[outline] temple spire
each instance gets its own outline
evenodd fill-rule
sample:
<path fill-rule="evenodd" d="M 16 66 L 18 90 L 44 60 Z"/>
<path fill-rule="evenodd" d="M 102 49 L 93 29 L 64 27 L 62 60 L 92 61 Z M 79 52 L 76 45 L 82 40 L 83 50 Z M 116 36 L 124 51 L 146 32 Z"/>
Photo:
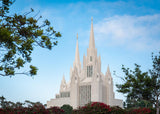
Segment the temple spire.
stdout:
<path fill-rule="evenodd" d="M 78 32 L 77 35 L 77 41 L 76 46 L 75 59 L 74 65 L 80 70 L 81 65 L 80 62 L 79 52 L 78 39 Z"/>
<path fill-rule="evenodd" d="M 108 64 L 106 75 L 107 74 L 109 77 L 111 74 L 110 69 Z"/>
<path fill-rule="evenodd" d="M 91 26 L 90 37 L 89 48 L 95 48 L 94 33 L 93 28 L 93 16 L 91 19 Z"/>
<path fill-rule="evenodd" d="M 66 82 L 65 77 L 63 73 L 63 78 L 61 84 L 64 84 L 65 86 Z"/>
<path fill-rule="evenodd" d="M 77 41 L 78 39 L 78 32 L 77 34 Z"/>

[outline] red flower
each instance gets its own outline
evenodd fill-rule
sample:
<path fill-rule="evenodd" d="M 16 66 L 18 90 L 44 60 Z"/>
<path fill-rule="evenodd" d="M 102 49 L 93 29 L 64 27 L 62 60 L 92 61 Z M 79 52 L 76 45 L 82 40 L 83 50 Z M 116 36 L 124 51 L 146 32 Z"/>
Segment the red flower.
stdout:
<path fill-rule="evenodd" d="M 147 114 L 151 113 L 151 110 L 148 108 L 138 108 L 140 109 L 135 109 L 132 111 L 138 114 Z"/>

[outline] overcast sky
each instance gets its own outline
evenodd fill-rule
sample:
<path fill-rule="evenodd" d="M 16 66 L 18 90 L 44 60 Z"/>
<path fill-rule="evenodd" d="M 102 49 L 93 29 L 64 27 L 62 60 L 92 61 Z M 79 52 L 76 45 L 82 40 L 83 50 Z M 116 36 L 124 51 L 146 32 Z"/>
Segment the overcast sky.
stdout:
<path fill-rule="evenodd" d="M 48 100 L 55 97 L 55 94 L 59 92 L 60 85 L 63 74 L 68 82 L 70 77 L 69 73 L 70 69 L 73 65 L 75 55 L 76 39 L 76 35 L 78 32 L 79 40 L 80 61 L 83 62 L 83 55 L 87 53 L 87 49 L 89 45 L 89 40 L 91 21 L 91 17 L 93 17 L 93 23 L 96 47 L 99 55 L 101 55 L 102 66 L 102 71 L 105 75 L 107 68 L 108 64 L 109 64 L 113 79 L 114 85 L 119 83 L 123 83 L 121 79 L 113 75 L 113 71 L 116 71 L 118 75 L 123 77 L 123 73 L 121 69 L 122 64 L 132 69 L 134 68 L 134 63 L 141 65 L 142 71 L 146 71 L 152 67 L 151 54 L 152 52 L 157 53 L 160 49 L 160 1 L 156 0 L 120 0 L 122 1 L 114 0 L 101 0 L 87 1 L 83 0 L 79 1 L 75 0 L 17 0 L 11 7 L 11 13 L 15 13 L 22 14 L 25 12 L 30 11 L 30 7 L 34 9 L 36 14 L 38 11 L 40 16 L 41 14 L 44 19 L 49 19 L 51 23 L 55 30 L 61 32 L 62 36 L 59 40 L 58 46 L 55 47 L 50 51 L 46 49 L 34 48 L 34 52 L 32 54 L 32 64 L 39 68 L 38 75 L 33 78 L 23 75 L 19 75 L 11 78 L 9 77 L 0 77 L 0 96 L 2 95 L 8 99 L 15 102 L 20 101 L 22 102 L 26 100 L 37 101 L 44 103 Z M 120 98 L 124 99 L 124 95 L 116 92 L 116 88 L 114 88 L 116 98 Z"/>

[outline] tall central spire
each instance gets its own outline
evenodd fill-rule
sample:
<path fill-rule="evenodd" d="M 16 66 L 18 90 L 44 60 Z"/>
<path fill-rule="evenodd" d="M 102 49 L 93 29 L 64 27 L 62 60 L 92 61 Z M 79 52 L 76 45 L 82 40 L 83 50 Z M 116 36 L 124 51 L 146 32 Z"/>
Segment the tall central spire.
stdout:
<path fill-rule="evenodd" d="M 76 47 L 75 60 L 74 64 L 79 70 L 81 66 L 80 61 L 79 53 L 78 40 L 78 32 L 77 34 L 77 40 Z"/>
<path fill-rule="evenodd" d="M 95 48 L 94 33 L 93 28 L 93 16 L 91 19 L 91 26 L 90 37 L 89 48 Z"/>

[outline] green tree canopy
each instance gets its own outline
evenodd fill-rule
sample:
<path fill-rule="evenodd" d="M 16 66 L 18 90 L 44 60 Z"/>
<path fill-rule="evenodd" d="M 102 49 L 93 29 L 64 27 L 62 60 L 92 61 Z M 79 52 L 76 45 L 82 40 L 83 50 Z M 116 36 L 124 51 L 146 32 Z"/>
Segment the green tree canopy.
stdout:
<path fill-rule="evenodd" d="M 157 114 L 159 114 L 159 104 L 160 90 L 160 53 L 159 51 L 159 55 L 155 55 L 152 53 L 153 68 L 150 70 L 149 71 L 151 75 L 152 81 L 151 80 L 152 86 L 152 94 L 153 100 L 157 109 Z"/>
<path fill-rule="evenodd" d="M 128 107 L 136 107 L 137 103 L 137 102 L 144 101 L 144 100 L 147 101 L 151 102 L 153 101 L 152 96 L 152 89 L 151 84 L 152 86 L 150 75 L 149 77 L 148 72 L 142 72 L 139 65 L 135 64 L 135 69 L 133 70 L 128 69 L 130 68 L 125 68 L 123 64 L 122 67 L 122 71 L 123 71 L 125 75 L 123 79 L 124 81 L 124 83 L 122 84 L 118 84 L 116 85 L 118 89 L 118 92 L 120 92 L 124 94 L 126 94 L 127 100 L 126 100 Z"/>
<path fill-rule="evenodd" d="M 30 70 L 26 72 L 19 72 L 22 67 L 27 63 L 30 63 L 32 59 L 31 55 L 34 49 L 34 47 L 40 47 L 45 48 L 50 50 L 53 48 L 52 47 L 56 46 L 58 42 L 58 38 L 62 36 L 61 35 L 60 32 L 55 31 L 55 30 L 47 19 L 45 20 L 40 24 L 39 23 L 42 17 L 43 16 L 38 16 L 36 15 L 32 16 L 34 11 L 33 9 L 21 15 L 17 14 L 13 14 L 13 15 L 9 14 L 9 6 L 13 4 L 14 0 L 0 0 L 1 4 L 0 9 L 0 76 L 13 76 L 17 74 L 23 74 L 32 76 L 37 74 L 37 69 L 34 65 L 30 65 Z"/>
<path fill-rule="evenodd" d="M 152 52 L 152 64 L 153 68 L 147 72 L 142 72 L 139 65 L 135 64 L 135 69 L 133 70 L 128 69 L 130 68 L 124 68 L 126 67 L 122 66 L 122 71 L 123 71 L 125 75 L 124 78 L 122 78 L 124 82 L 123 84 L 117 84 L 118 92 L 120 92 L 124 94 L 126 94 L 127 100 L 126 98 L 127 105 L 130 109 L 130 107 L 134 107 L 139 106 L 137 107 L 146 106 L 151 106 L 155 105 L 155 106 L 157 109 L 157 114 L 159 114 L 159 106 L 160 88 L 160 51 L 158 55 L 154 55 Z"/>

